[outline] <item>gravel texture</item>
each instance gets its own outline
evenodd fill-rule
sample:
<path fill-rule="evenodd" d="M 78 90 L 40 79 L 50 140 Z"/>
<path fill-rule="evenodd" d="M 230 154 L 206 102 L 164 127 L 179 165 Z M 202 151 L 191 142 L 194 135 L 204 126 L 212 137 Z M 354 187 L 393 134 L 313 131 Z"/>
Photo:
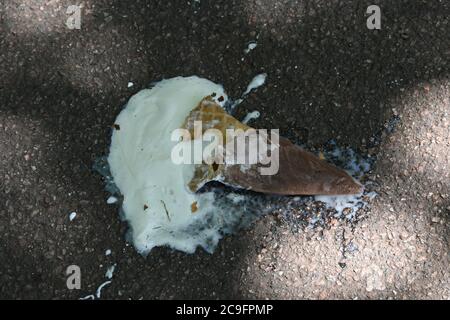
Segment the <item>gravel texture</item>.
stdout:
<path fill-rule="evenodd" d="M 55 0 L 0 1 L 0 298 L 77 299 L 93 293 L 104 282 L 107 269 L 116 264 L 111 283 L 102 288 L 102 298 L 114 299 L 217 298 L 339 298 L 450 299 L 449 257 L 450 241 L 450 83 L 449 79 L 450 33 L 450 3 L 445 0 L 424 1 L 252 0 L 183 1 Z M 146 258 L 139 255 L 125 240 L 126 224 L 119 221 L 117 204 L 108 205 L 102 177 L 92 170 L 93 160 L 107 153 L 111 127 L 116 116 L 130 96 L 154 81 L 178 75 L 198 75 L 223 84 L 231 96 L 239 97 L 254 75 L 264 72 L 268 74 L 267 83 L 249 96 L 238 108 L 236 116 L 243 118 L 249 111 L 258 110 L 262 115 L 251 123 L 255 127 L 280 129 L 282 134 L 317 150 L 331 139 L 378 158 L 369 178 L 378 194 L 360 220 L 352 224 L 333 220 L 317 228 L 295 230 L 279 211 L 262 219 L 252 229 L 224 239 L 212 256 L 199 250 L 194 256 L 159 247 Z M 67 6 L 83 3 L 81 30 L 69 30 L 65 24 Z M 80 265 L 82 273 L 82 290 L 67 290 L 65 269 L 72 264 Z M 382 30 L 366 29 L 366 7 L 376 3 L 382 8 Z M 246 54 L 245 50 L 253 40 L 258 46 Z M 72 211 L 77 215 L 70 221 Z"/>

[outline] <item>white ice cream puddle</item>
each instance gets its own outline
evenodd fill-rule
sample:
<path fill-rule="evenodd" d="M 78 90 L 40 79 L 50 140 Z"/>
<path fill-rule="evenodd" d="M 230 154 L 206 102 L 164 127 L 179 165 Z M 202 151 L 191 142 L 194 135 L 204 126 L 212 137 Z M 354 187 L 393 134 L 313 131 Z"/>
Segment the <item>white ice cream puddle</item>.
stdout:
<path fill-rule="evenodd" d="M 191 110 L 206 96 L 213 94 L 225 103 L 227 99 L 223 87 L 208 80 L 195 77 L 184 78 L 179 77 L 158 82 L 152 89 L 142 90 L 131 98 L 126 107 L 116 119 L 108 161 L 114 182 L 123 196 L 123 207 L 124 218 L 130 223 L 132 240 L 139 253 L 148 253 L 153 247 L 167 245 L 184 252 L 194 252 L 198 245 L 208 248 L 212 245 L 216 245 L 221 236 L 215 225 L 207 228 L 204 224 L 208 214 L 212 212 L 219 214 L 213 207 L 214 198 L 212 193 L 196 194 L 187 190 L 187 182 L 192 178 L 194 166 L 188 165 L 175 165 L 171 158 L 172 148 L 178 141 L 171 141 L 172 132 L 181 127 Z M 197 208 L 193 213 L 193 207 Z"/>

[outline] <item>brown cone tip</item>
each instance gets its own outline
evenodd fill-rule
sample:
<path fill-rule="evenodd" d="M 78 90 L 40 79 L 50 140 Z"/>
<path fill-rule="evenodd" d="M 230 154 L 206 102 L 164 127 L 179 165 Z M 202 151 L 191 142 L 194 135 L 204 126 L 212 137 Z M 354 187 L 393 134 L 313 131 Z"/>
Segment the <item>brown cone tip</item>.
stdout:
<path fill-rule="evenodd" d="M 344 171 L 291 143 L 288 139 L 280 137 L 279 142 L 279 171 L 274 175 L 262 175 L 259 171 L 260 165 L 254 165 L 243 172 L 239 165 L 235 165 L 227 166 L 223 172 L 223 183 L 258 192 L 283 195 L 339 195 L 358 194 L 363 191 L 363 187 Z"/>
<path fill-rule="evenodd" d="M 243 170 L 241 165 L 223 165 L 217 166 L 204 164 L 197 167 L 194 177 L 187 186 L 195 192 L 208 181 L 219 180 L 225 184 L 231 186 L 263 193 L 285 195 L 339 195 L 358 194 L 363 191 L 363 187 L 344 171 L 295 145 L 285 138 L 279 136 L 279 171 L 273 175 L 264 175 L 260 173 L 261 164 L 254 164 Z M 226 128 L 245 129 L 250 129 L 250 127 L 242 123 L 227 113 L 209 97 L 205 97 L 187 118 L 184 127 L 192 130 L 193 121 L 201 120 L 212 125 L 207 125 L 202 129 L 211 128 L 220 129 L 223 133 Z"/>

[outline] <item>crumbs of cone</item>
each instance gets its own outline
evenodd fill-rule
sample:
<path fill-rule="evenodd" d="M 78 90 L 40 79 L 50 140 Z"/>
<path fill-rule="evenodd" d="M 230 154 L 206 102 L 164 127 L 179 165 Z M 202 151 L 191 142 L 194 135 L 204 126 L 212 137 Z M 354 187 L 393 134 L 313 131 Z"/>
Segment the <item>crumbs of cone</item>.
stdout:
<path fill-rule="evenodd" d="M 191 206 L 191 212 L 194 213 L 198 210 L 197 201 L 196 201 L 192 203 Z"/>

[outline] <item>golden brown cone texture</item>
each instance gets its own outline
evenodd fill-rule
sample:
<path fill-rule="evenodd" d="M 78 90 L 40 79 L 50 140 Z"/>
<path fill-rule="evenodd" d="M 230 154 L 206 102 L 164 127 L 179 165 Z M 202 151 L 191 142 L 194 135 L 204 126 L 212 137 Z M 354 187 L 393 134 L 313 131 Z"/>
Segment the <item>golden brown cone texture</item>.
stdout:
<path fill-rule="evenodd" d="M 194 178 L 187 184 L 194 193 L 206 183 L 221 175 L 220 181 L 228 185 L 239 188 L 248 189 L 258 192 L 285 195 L 333 195 L 356 194 L 362 192 L 362 186 L 358 183 L 344 171 L 293 144 L 287 139 L 279 137 L 279 171 L 274 175 L 262 175 L 259 171 L 260 164 L 251 165 L 248 169 L 243 172 L 240 165 L 211 165 L 203 164 L 196 167 Z M 230 128 L 246 130 L 250 128 L 225 112 L 222 107 L 216 104 L 211 97 L 205 97 L 187 118 L 184 127 L 191 131 L 191 137 L 194 133 L 194 121 L 202 121 L 203 132 L 212 128 L 220 130 L 225 138 L 225 130 Z"/>

